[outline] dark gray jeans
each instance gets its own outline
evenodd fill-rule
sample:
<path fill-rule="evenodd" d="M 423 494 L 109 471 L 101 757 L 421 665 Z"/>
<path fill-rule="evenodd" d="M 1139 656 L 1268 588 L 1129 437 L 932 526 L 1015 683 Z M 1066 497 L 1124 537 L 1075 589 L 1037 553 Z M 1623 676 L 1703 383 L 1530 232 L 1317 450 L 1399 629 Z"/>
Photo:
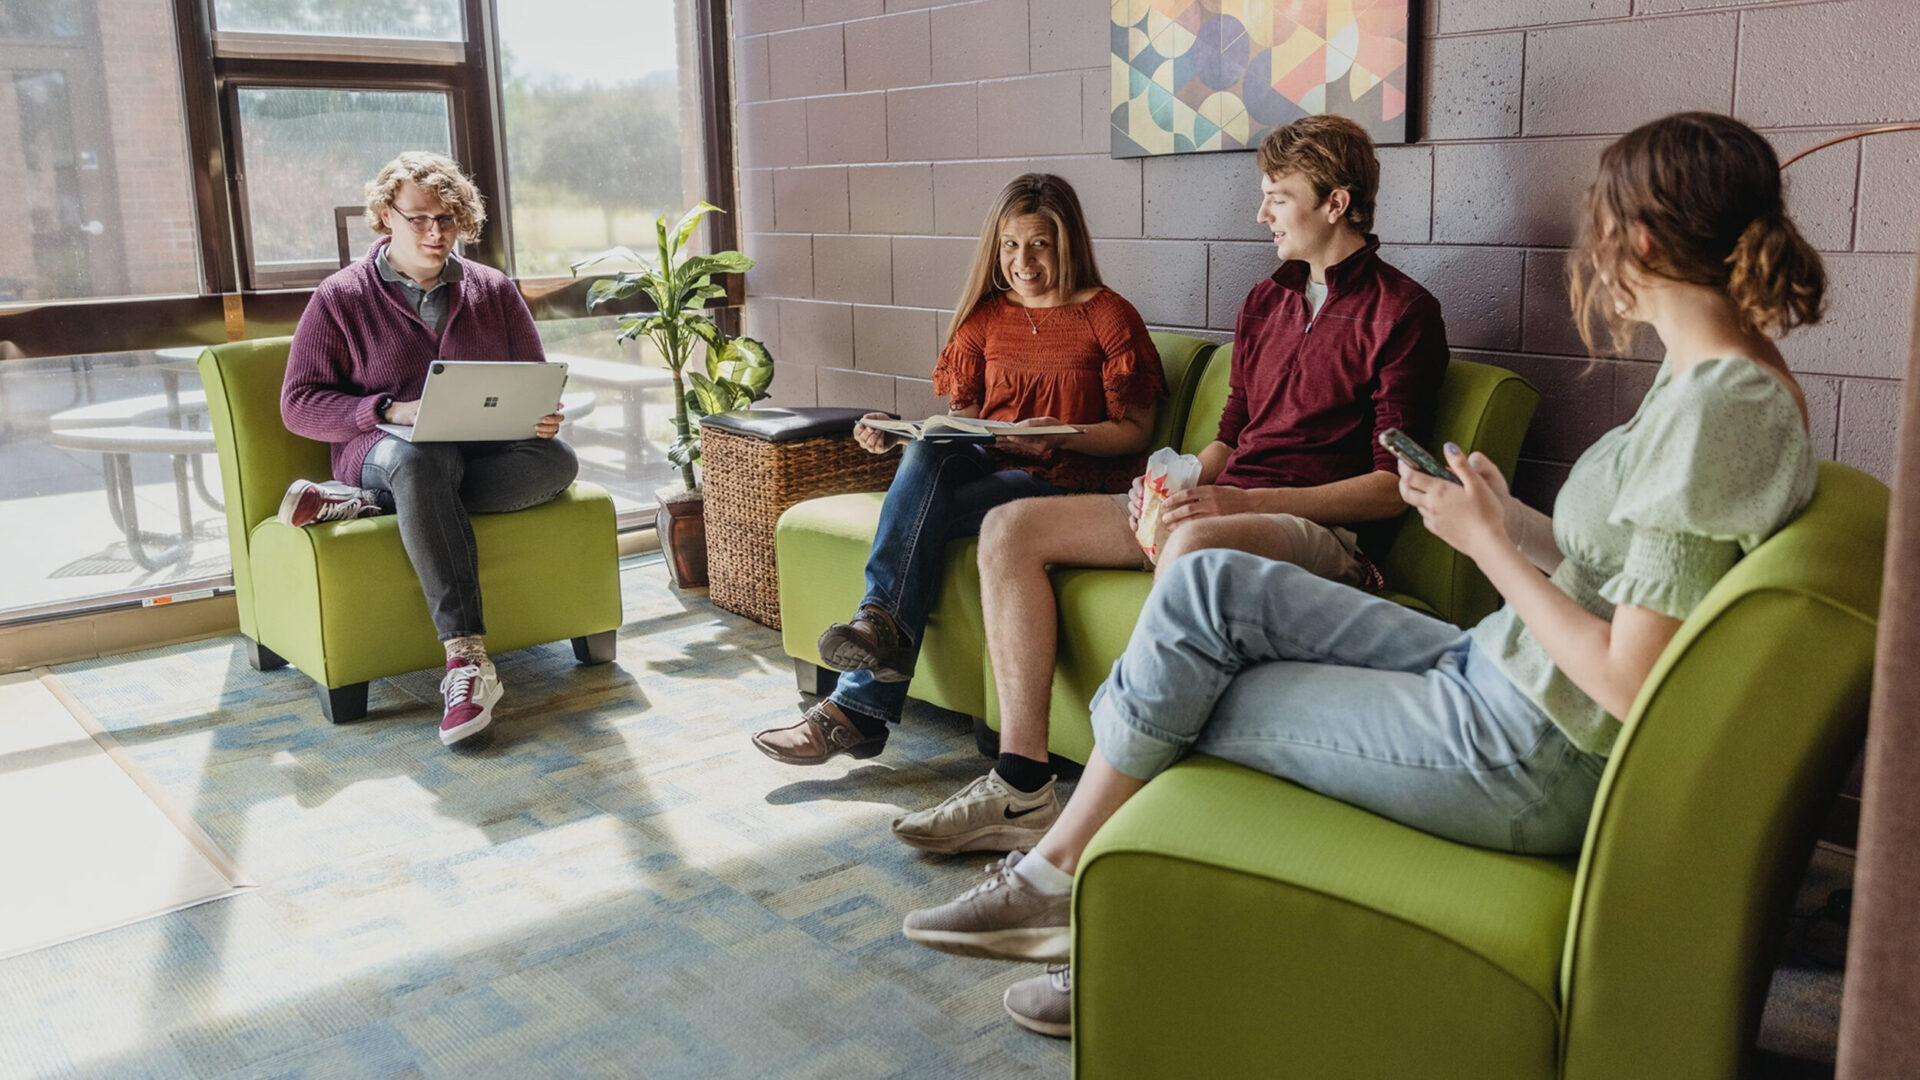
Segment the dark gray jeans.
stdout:
<path fill-rule="evenodd" d="M 477 550 L 468 513 L 505 513 L 539 505 L 561 495 L 574 480 L 579 466 L 573 449 L 558 439 L 534 438 L 512 442 L 416 443 L 388 436 L 375 444 L 362 465 L 361 486 L 374 492 L 384 510 L 397 515 L 403 545 L 418 576 L 440 640 L 485 634 L 479 583 Z"/>

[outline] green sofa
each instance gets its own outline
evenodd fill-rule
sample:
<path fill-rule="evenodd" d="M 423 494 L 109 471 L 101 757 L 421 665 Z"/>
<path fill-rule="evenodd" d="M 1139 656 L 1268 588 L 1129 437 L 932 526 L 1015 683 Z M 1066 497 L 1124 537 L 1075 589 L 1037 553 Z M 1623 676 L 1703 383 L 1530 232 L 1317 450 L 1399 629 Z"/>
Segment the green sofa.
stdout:
<path fill-rule="evenodd" d="M 781 516 L 776 533 L 783 643 L 804 693 L 826 693 L 834 674 L 822 666 L 815 642 L 825 627 L 854 613 L 864 592 L 863 569 L 876 530 L 883 492 L 831 496 L 800 503 Z M 1052 572 L 1061 623 L 1050 713 L 1050 750 L 1061 757 L 1084 763 L 1093 746 L 1087 703 L 1124 647 L 1153 580 L 1147 571 L 1068 569 Z M 976 540 L 951 543 L 941 597 L 930 617 L 910 693 L 913 698 L 976 718 L 985 748 L 999 729 L 999 709 L 984 639 Z M 1539 396 L 1528 382 L 1504 369 L 1455 359 L 1449 365 L 1436 415 L 1435 445 L 1450 439 L 1468 450 L 1480 449 L 1510 475 Z M 1400 520 L 1381 565 L 1396 600 L 1466 625 L 1492 610 L 1497 597 L 1470 562 L 1425 532 L 1415 516 Z M 1226 402 L 1232 348 L 1175 333 L 1154 333 L 1170 393 L 1156 421 L 1154 445 L 1196 452 L 1213 440 Z"/>
<path fill-rule="evenodd" d="M 290 529 L 275 518 L 282 496 L 293 480 L 330 478 L 329 447 L 288 432 L 278 407 L 291 338 L 232 343 L 207 349 L 198 360 L 220 461 L 240 627 L 257 671 L 293 664 L 317 683 L 324 713 L 337 724 L 365 716 L 369 680 L 442 665 L 445 658 L 392 515 Z M 490 649 L 497 652 L 571 638 L 577 659 L 588 664 L 612 660 L 615 634 L 622 621 L 615 514 L 610 495 L 592 484 L 576 483 L 557 500 L 516 513 L 473 515 Z"/>
<path fill-rule="evenodd" d="M 1888 501 L 1886 487 L 1844 466 L 1823 464 L 1816 498 L 1800 517 L 1733 568 L 1681 628 L 1639 696 L 1612 755 L 1579 859 L 1528 858 L 1472 848 L 1433 837 L 1221 760 L 1196 756 L 1155 779 L 1098 833 L 1081 863 L 1074 900 L 1075 1075 L 1111 1080 L 1174 1076 L 1518 1080 L 1743 1077 L 1767 990 L 1771 952 L 1817 829 L 1864 736 Z"/>

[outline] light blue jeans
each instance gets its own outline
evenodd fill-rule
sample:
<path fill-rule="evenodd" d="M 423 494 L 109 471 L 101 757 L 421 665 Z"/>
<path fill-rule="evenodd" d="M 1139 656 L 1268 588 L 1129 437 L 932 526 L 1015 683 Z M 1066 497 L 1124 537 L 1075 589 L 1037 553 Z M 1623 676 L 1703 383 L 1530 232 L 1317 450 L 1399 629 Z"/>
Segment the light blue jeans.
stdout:
<path fill-rule="evenodd" d="M 1581 751 L 1455 626 L 1289 565 L 1238 552 L 1211 550 L 1189 554 L 1161 574 L 1120 660 L 1093 700 L 1092 719 L 1098 750 L 1111 766 L 1136 779 L 1149 779 L 1191 751 L 1230 760 L 1438 836 L 1487 848 L 1542 855 L 1578 851 L 1606 758 Z"/>

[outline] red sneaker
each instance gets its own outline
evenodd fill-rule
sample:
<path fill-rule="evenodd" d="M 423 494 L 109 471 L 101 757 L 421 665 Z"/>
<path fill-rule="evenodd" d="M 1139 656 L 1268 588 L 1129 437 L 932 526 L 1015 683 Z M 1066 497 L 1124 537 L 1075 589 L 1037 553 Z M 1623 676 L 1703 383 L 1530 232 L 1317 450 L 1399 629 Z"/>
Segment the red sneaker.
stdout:
<path fill-rule="evenodd" d="M 445 709 L 440 728 L 440 737 L 443 744 L 451 746 L 484 730 L 491 723 L 492 709 L 503 695 L 503 688 L 491 660 L 476 664 L 460 656 L 448 660 L 445 675 L 440 686 L 445 702 Z"/>
<path fill-rule="evenodd" d="M 294 481 L 284 496 L 277 515 L 280 523 L 297 528 L 324 522 L 348 520 L 378 515 L 382 512 L 373 492 L 336 482 L 318 483 L 303 479 Z"/>

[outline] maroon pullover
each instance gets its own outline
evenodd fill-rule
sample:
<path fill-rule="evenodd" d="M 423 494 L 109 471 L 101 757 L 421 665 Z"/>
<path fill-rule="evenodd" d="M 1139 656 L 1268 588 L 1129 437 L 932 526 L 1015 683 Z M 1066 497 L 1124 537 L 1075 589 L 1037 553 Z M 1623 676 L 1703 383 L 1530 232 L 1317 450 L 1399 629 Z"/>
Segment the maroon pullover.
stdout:
<path fill-rule="evenodd" d="M 499 271 L 466 259 L 463 279 L 448 284 L 452 295 L 438 336 L 380 280 L 373 255 L 387 240 L 383 237 L 362 260 L 331 275 L 318 288 L 301 316 L 292 342 L 281 400 L 282 417 L 290 432 L 330 444 L 334 479 L 359 487 L 361 466 L 373 444 L 388 435 L 377 427 L 376 404 L 384 394 L 403 402 L 419 398 L 432 360 L 544 362 L 545 356 L 530 313 L 513 282 Z"/>
<path fill-rule="evenodd" d="M 1328 293 L 1316 317 L 1304 292 L 1310 269 L 1304 261 L 1291 260 L 1251 290 L 1237 318 L 1229 390 L 1217 438 L 1234 450 L 1215 483 L 1244 488 L 1299 487 L 1325 484 L 1379 470 L 1396 471 L 1396 460 L 1374 440 L 1378 432 L 1397 426 L 1424 445 L 1431 436 L 1438 393 L 1449 355 L 1440 305 L 1422 286 L 1377 257 L 1378 240 L 1369 234 L 1362 249 L 1326 271 Z"/>

